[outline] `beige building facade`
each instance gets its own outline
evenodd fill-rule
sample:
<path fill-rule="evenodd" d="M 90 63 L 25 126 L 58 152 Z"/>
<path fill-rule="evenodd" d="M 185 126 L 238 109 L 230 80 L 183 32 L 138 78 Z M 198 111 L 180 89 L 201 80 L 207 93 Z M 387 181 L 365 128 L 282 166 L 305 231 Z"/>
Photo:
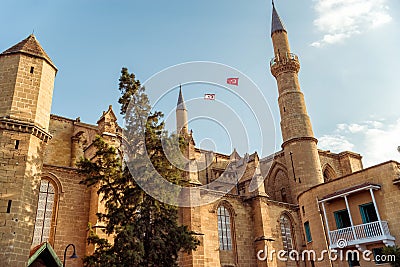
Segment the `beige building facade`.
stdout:
<path fill-rule="evenodd" d="M 228 155 L 196 148 L 193 137 L 195 133 L 189 131 L 187 108 L 180 90 L 176 111 L 177 129 L 190 143 L 186 156 L 189 160 L 204 168 L 188 173 L 188 182 L 194 187 L 209 185 L 197 192 L 199 199 L 212 194 L 217 200 L 202 206 L 180 208 L 180 221 L 196 233 L 201 242 L 197 250 L 180 256 L 180 267 L 203 267 L 320 266 L 389 266 L 377 259 L 383 246 L 399 245 L 400 225 L 400 163 L 392 161 L 364 169 L 359 154 L 347 151 L 336 153 L 319 150 L 298 78 L 300 68 L 299 57 L 291 52 L 287 31 L 274 6 L 273 8 L 271 36 L 274 49 L 274 57 L 270 63 L 271 73 L 276 78 L 279 95 L 278 102 L 281 119 L 280 125 L 283 139 L 282 150 L 261 159 L 257 153 L 240 155 L 235 151 Z M 88 223 L 97 226 L 96 212 L 103 208 L 95 190 L 78 183 L 83 179 L 76 170 L 76 161 L 82 157 L 92 158 L 95 152 L 92 142 L 97 134 L 119 150 L 122 133 L 111 105 L 100 117 L 95 125 L 50 114 L 56 67 L 34 36 L 30 36 L 0 54 L 0 266 L 54 266 L 39 257 L 38 248 L 46 242 L 53 248 L 45 251 L 53 251 L 62 261 L 66 246 L 74 243 L 79 259 L 66 259 L 67 266 L 83 266 L 81 258 L 94 250 L 86 242 Z M 333 255 L 351 255 L 341 261 L 322 252 L 327 250 Z M 308 257 L 312 250 L 316 253 L 316 257 Z M 102 235 L 101 228 L 96 228 L 97 233 Z M 367 258 L 361 256 L 370 250 Z M 358 252 L 360 260 L 355 257 Z"/>

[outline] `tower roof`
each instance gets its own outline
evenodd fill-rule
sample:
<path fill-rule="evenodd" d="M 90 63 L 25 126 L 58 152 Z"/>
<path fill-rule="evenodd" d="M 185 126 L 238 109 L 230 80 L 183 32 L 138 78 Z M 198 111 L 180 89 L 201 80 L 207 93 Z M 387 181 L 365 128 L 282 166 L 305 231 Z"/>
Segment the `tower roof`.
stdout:
<path fill-rule="evenodd" d="M 31 34 L 25 39 L 8 49 L 2 53 L 0 55 L 6 55 L 10 54 L 21 53 L 41 58 L 45 60 L 53 67 L 57 70 L 56 66 L 54 64 L 50 58 L 46 53 L 36 38 L 33 34 Z"/>
<path fill-rule="evenodd" d="M 180 110 L 186 110 L 186 107 L 182 93 L 182 89 L 180 85 L 179 98 L 178 96 L 177 109 Z"/>
<path fill-rule="evenodd" d="M 274 1 L 272 1 L 273 10 L 272 11 L 272 16 L 271 31 L 271 35 L 275 32 L 279 31 L 283 31 L 287 32 L 285 27 L 283 23 L 276 10 L 274 3 Z"/>

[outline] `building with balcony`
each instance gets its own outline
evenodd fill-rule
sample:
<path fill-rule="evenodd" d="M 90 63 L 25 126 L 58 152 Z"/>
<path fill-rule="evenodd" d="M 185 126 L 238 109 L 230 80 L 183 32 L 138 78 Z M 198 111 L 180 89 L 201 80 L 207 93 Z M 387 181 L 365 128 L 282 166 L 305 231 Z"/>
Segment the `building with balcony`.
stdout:
<path fill-rule="evenodd" d="M 390 233 L 388 222 L 382 220 L 380 214 L 374 192 L 381 189 L 381 186 L 377 184 L 364 183 L 359 185 L 353 186 L 333 193 L 323 197 L 319 202 L 322 206 L 325 222 L 326 230 L 328 234 L 329 246 L 333 249 L 342 248 L 346 246 L 355 246 L 359 249 L 365 250 L 367 245 L 375 243 L 382 243 L 393 247 L 395 238 Z"/>
<path fill-rule="evenodd" d="M 359 251 L 360 255 L 366 251 L 371 251 L 374 256 L 379 255 L 381 250 L 385 246 L 393 246 L 398 243 L 398 238 L 400 229 L 398 205 L 400 200 L 399 187 L 397 181 L 399 174 L 399 163 L 390 161 L 340 177 L 335 178 L 320 185 L 315 186 L 304 192 L 299 197 L 299 204 L 301 208 L 303 223 L 308 222 L 308 231 L 311 237 L 306 244 L 308 249 L 324 250 L 349 251 Z M 375 266 L 384 262 L 375 262 L 374 258 L 369 261 L 360 260 L 352 264 L 342 265 L 333 262 L 333 266 Z"/>

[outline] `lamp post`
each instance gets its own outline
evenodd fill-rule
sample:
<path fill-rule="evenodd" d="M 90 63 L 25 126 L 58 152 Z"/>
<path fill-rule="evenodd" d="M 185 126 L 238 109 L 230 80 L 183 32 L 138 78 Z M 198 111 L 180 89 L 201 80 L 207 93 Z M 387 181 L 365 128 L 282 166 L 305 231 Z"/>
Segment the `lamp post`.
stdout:
<path fill-rule="evenodd" d="M 71 245 L 73 248 L 73 254 L 69 257 L 72 258 L 78 258 L 78 255 L 77 257 L 76 252 L 75 245 L 71 243 L 70 245 L 69 243 L 65 249 L 64 254 L 63 267 L 65 267 L 66 255 L 68 249 Z"/>

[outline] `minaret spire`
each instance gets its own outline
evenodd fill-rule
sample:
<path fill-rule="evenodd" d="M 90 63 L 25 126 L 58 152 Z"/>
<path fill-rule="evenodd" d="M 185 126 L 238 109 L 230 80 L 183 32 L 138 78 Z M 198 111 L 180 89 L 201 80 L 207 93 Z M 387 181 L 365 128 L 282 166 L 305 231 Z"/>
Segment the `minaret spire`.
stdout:
<path fill-rule="evenodd" d="M 185 103 L 182 92 L 182 87 L 180 84 L 180 87 L 177 105 L 176 109 L 176 113 L 177 133 L 179 134 L 188 135 L 188 120 L 187 111 Z"/>
<path fill-rule="evenodd" d="M 177 109 L 187 110 L 186 109 L 186 107 L 182 93 L 182 87 L 180 84 L 179 98 L 178 96 Z"/>
<path fill-rule="evenodd" d="M 272 0 L 272 7 L 273 7 L 272 11 L 272 15 L 271 32 L 271 37 L 272 35 L 272 34 L 278 31 L 283 31 L 287 32 L 285 27 L 280 17 L 277 12 L 276 8 L 275 7 L 274 1 Z"/>
<path fill-rule="evenodd" d="M 303 93 L 301 92 L 300 85 L 298 78 L 298 73 L 300 69 L 300 63 L 298 57 L 291 52 L 287 32 L 275 8 L 273 1 L 271 36 L 273 44 L 275 57 L 270 63 L 271 72 L 277 81 L 278 90 L 279 96 L 278 100 L 280 111 L 281 123 L 281 129 L 283 142 L 282 146 L 287 164 L 288 169 L 291 174 L 290 185 L 290 189 L 294 194 L 293 199 L 297 199 L 297 196 L 311 187 L 323 182 L 321 167 L 317 146 L 317 140 L 314 135 L 310 118 L 307 111 Z"/>

